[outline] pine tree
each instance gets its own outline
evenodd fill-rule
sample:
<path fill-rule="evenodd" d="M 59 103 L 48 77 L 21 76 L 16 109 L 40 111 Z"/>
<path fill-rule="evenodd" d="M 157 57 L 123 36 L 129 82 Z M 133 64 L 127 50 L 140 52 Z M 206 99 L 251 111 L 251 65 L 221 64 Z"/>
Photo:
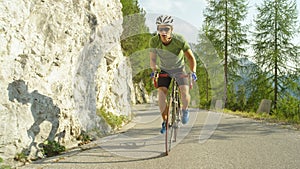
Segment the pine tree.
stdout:
<path fill-rule="evenodd" d="M 149 32 L 149 28 L 147 27 L 145 23 L 146 19 L 145 17 L 146 13 L 142 8 L 140 8 L 137 0 L 121 0 L 122 5 L 123 21 L 123 32 L 121 38 L 121 44 L 124 56 L 129 56 L 133 53 L 140 50 L 146 49 L 148 46 L 149 40 L 152 36 Z"/>
<path fill-rule="evenodd" d="M 199 87 L 199 93 L 201 101 L 200 102 L 200 108 L 206 108 L 217 100 L 221 100 L 222 99 L 224 94 L 223 91 L 224 80 L 223 76 L 224 76 L 222 67 L 220 67 L 220 60 L 216 51 L 214 47 L 208 37 L 206 37 L 205 28 L 203 28 L 204 30 L 199 32 L 198 43 L 194 48 L 193 51 L 194 51 L 196 56 L 197 56 L 197 68 L 199 71 L 197 70 L 197 75 L 201 80 L 197 81 L 197 83 Z"/>
<path fill-rule="evenodd" d="M 246 110 L 247 109 L 249 111 L 256 112 L 262 99 L 271 99 L 271 96 L 273 91 L 269 89 L 273 88 L 272 87 L 272 84 L 268 81 L 268 77 L 267 73 L 263 72 L 256 64 L 254 68 L 252 68 L 250 75 L 250 79 L 247 81 L 246 90 L 249 91 L 249 96 L 247 100 Z"/>
<path fill-rule="evenodd" d="M 121 36 L 121 44 L 122 50 L 124 55 L 129 57 L 131 64 L 133 72 L 133 81 L 136 83 L 143 81 L 145 87 L 148 92 L 153 90 L 153 86 L 151 82 L 150 76 L 151 70 L 149 67 L 150 63 L 149 62 L 149 54 L 148 47 L 150 38 L 154 35 L 149 33 L 149 29 L 145 23 L 146 19 L 146 13 L 139 5 L 137 0 L 121 0 L 122 5 L 123 21 L 123 32 Z"/>
<path fill-rule="evenodd" d="M 246 50 L 243 45 L 247 43 L 246 34 L 247 26 L 243 26 L 242 21 L 246 18 L 247 10 L 247 5 L 244 0 L 238 0 L 240 1 L 232 0 L 209 0 L 208 5 L 205 11 L 204 15 L 205 17 L 204 26 L 206 30 L 204 30 L 207 37 L 211 41 L 218 53 L 218 54 L 223 61 L 224 71 L 224 79 L 225 83 L 224 90 L 224 100 L 226 104 L 227 98 L 227 89 L 229 81 L 229 77 L 232 78 L 234 77 L 234 70 L 237 64 L 237 59 L 242 57 Z"/>
<path fill-rule="evenodd" d="M 255 53 L 254 57 L 257 63 L 263 70 L 268 73 L 269 78 L 273 83 L 274 87 L 272 89 L 274 110 L 277 106 L 278 96 L 280 92 L 285 90 L 284 83 L 284 77 L 294 70 L 289 65 L 290 62 L 295 64 L 299 62 L 299 57 L 297 54 L 297 49 L 291 42 L 294 35 L 295 37 L 296 31 L 297 13 L 295 0 L 264 0 L 263 4 L 257 8 L 258 14 L 255 20 L 255 31 L 253 34 L 255 38 L 255 41 L 253 46 Z"/>
<path fill-rule="evenodd" d="M 202 60 L 203 58 L 203 51 L 199 50 L 199 44 L 192 44 L 194 43 L 190 44 L 190 45 L 195 57 L 197 65 L 197 69 L 196 72 L 198 79 L 202 79 L 200 80 L 196 81 L 198 90 L 197 91 L 199 104 L 198 104 L 200 107 L 201 108 L 207 109 L 210 104 L 211 99 L 209 79 L 208 72 Z M 194 99 L 193 95 L 192 98 Z M 193 90 L 195 90 L 194 88 Z"/>

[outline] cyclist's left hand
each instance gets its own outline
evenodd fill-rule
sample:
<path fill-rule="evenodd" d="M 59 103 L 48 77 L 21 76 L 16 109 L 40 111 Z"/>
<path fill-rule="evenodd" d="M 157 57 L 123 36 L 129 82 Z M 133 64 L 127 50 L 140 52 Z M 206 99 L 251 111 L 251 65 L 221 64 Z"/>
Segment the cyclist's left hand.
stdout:
<path fill-rule="evenodd" d="M 192 74 L 192 78 L 195 82 L 197 80 L 197 76 L 195 72 L 193 72 Z"/>

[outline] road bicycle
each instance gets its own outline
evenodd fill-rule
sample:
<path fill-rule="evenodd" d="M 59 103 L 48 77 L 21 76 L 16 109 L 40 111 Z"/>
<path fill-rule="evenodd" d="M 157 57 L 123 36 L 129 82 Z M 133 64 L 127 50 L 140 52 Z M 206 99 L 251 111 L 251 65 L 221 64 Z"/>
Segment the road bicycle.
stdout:
<path fill-rule="evenodd" d="M 192 84 L 191 75 L 189 74 L 184 74 L 180 73 L 182 74 L 177 74 L 171 75 L 171 79 L 170 86 L 171 91 L 169 94 L 167 103 L 168 105 L 168 109 L 166 122 L 165 143 L 165 152 L 167 156 L 171 149 L 172 142 L 176 142 L 179 126 L 180 128 L 181 122 L 181 117 L 182 113 L 181 108 L 181 101 L 179 87 L 176 78 L 189 78 L 190 88 L 192 88 Z M 164 78 L 165 77 L 169 77 L 169 75 L 167 74 L 159 74 L 158 72 L 157 78 L 160 77 Z"/>

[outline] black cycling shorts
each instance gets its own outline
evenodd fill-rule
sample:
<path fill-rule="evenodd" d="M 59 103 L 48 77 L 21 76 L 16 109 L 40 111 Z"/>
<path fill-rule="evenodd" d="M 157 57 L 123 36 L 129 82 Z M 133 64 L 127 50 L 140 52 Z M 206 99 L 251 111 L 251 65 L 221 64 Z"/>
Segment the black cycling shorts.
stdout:
<path fill-rule="evenodd" d="M 158 77 L 157 87 L 164 87 L 169 88 L 169 86 L 171 82 L 171 77 L 173 77 L 175 76 L 176 81 L 180 87 L 180 85 L 189 85 L 188 78 L 189 77 L 184 77 L 181 75 L 186 75 L 186 73 L 183 68 L 179 68 L 181 69 L 167 70 L 161 70 L 159 78 Z M 163 75 L 168 74 L 168 76 L 166 77 Z"/>

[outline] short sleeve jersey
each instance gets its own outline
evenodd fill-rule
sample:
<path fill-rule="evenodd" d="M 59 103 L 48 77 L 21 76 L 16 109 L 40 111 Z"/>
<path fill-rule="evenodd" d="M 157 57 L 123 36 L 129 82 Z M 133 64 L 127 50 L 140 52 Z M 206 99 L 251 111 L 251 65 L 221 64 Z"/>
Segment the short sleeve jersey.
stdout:
<path fill-rule="evenodd" d="M 150 39 L 149 45 L 150 47 L 150 51 L 156 53 L 160 60 L 160 68 L 166 70 L 170 70 L 174 69 L 181 68 L 184 66 L 184 52 L 191 48 L 190 47 L 186 40 L 181 35 L 172 33 L 172 40 L 168 45 L 164 45 L 161 40 L 159 35 L 156 35 Z"/>

